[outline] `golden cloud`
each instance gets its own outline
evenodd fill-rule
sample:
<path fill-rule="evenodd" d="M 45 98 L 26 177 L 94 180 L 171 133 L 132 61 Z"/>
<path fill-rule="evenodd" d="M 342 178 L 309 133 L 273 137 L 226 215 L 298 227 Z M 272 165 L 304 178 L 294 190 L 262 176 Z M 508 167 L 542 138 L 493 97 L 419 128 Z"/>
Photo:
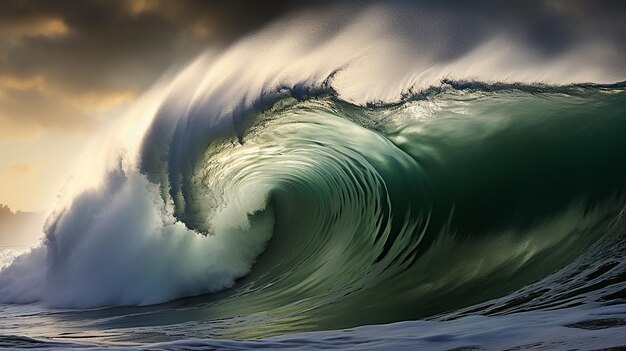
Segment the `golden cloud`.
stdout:
<path fill-rule="evenodd" d="M 101 119 L 125 104 L 133 101 L 138 94 L 137 90 L 129 89 L 101 89 L 78 93 L 66 89 L 58 83 L 52 82 L 43 75 L 22 76 L 5 74 L 0 76 L 0 142 L 29 142 L 35 140 L 45 131 L 54 131 L 69 135 L 83 135 L 93 130 Z"/>
<path fill-rule="evenodd" d="M 35 174 L 35 169 L 30 164 L 24 163 L 14 163 L 16 164 L 12 164 L 9 168 L 10 171 L 19 175 L 27 176 Z"/>
<path fill-rule="evenodd" d="M 109 91 L 91 92 L 75 96 L 66 96 L 66 99 L 75 107 L 86 113 L 101 112 L 105 112 L 110 111 L 125 103 L 133 101 L 137 97 L 137 92 L 133 90 L 122 90 L 118 91 Z"/>
<path fill-rule="evenodd" d="M 37 75 L 25 77 L 22 77 L 14 75 L 0 75 L 0 94 L 2 94 L 2 90 L 10 89 L 15 90 L 21 90 L 21 91 L 34 89 L 39 90 L 43 88 L 45 83 L 44 76 L 42 75 Z"/>
<path fill-rule="evenodd" d="M 29 142 L 37 140 L 41 136 L 42 130 L 41 126 L 33 121 L 20 121 L 9 118 L 3 115 L 0 110 L 0 143 L 5 142 Z"/>
<path fill-rule="evenodd" d="M 11 37 L 38 36 L 43 36 L 51 38 L 65 35 L 69 33 L 69 28 L 63 20 L 59 18 L 47 17 L 42 18 L 35 18 L 28 21 L 24 21 L 17 23 L 5 23 L 4 25 L 0 25 L 0 36 Z"/>
<path fill-rule="evenodd" d="M 199 21 L 190 27 L 190 33 L 194 36 L 198 38 L 208 38 L 212 35 L 214 31 L 212 27 L 211 27 L 206 23 L 201 22 Z"/>
<path fill-rule="evenodd" d="M 130 7 L 130 12 L 135 15 L 145 12 L 153 11 L 154 10 L 159 6 L 159 2 L 154 0 L 132 0 L 128 2 L 129 9 Z"/>

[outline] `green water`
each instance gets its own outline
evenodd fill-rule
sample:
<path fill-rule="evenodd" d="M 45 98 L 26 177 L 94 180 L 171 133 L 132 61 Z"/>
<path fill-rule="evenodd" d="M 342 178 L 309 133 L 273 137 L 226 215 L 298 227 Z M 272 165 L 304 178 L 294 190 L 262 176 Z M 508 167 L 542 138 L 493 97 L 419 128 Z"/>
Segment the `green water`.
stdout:
<path fill-rule="evenodd" d="M 236 318 L 224 333 L 229 337 L 258 337 L 296 331 L 323 330 L 430 317 L 506 295 L 544 277 L 594 249 L 594 244 L 611 240 L 610 224 L 622 207 L 626 172 L 626 95 L 622 87 L 578 86 L 554 88 L 539 86 L 488 86 L 447 88 L 432 94 L 410 97 L 394 105 L 356 106 L 331 95 L 306 100 L 284 99 L 252 119 L 241 136 L 213 141 L 194 165 L 193 175 L 178 188 L 162 194 L 174 203 L 178 218 L 191 228 L 209 235 L 223 222 L 242 223 L 240 228 L 255 236 L 255 230 L 271 230 L 273 235 L 250 273 L 232 288 L 199 300 L 207 307 L 164 317 L 164 321 Z"/>

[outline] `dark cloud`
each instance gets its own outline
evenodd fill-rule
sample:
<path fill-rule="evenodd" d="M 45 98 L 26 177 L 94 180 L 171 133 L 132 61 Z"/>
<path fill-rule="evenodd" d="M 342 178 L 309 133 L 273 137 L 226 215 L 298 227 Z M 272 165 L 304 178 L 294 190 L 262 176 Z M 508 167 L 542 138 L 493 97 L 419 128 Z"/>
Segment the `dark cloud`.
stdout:
<path fill-rule="evenodd" d="M 25 0 L 0 3 L 0 127 L 18 134 L 21 127 L 30 130 L 52 128 L 72 130 L 89 128 L 100 115 L 88 112 L 94 106 L 118 103 L 137 95 L 172 65 L 185 62 L 209 46 L 223 46 L 279 17 L 305 9 L 329 6 L 332 1 L 194 1 L 135 0 L 131 1 L 46 1 Z M 403 15 L 398 17 L 398 31 L 420 31 L 426 33 L 423 47 L 433 49 L 442 60 L 451 60 L 472 48 L 487 36 L 502 33 L 525 41 L 541 55 L 557 55 L 582 40 L 601 40 L 611 44 L 621 51 L 626 51 L 623 42 L 626 37 L 626 2 L 594 0 L 577 1 L 557 0 L 535 1 L 443 1 L 388 1 Z M 370 6 L 374 1 L 354 1 L 340 6 L 353 8 L 345 13 L 358 12 L 358 8 Z"/>
<path fill-rule="evenodd" d="M 225 45 L 244 33 L 257 28 L 276 17 L 309 5 L 304 2 L 294 1 L 259 2 L 255 1 L 176 1 L 137 0 L 133 1 L 29 1 L 3 2 L 0 6 L 0 131 L 0 140 L 34 136 L 42 130 L 50 129 L 74 131 L 86 130 L 96 122 L 108 102 L 111 107 L 138 94 L 174 64 L 186 62 L 208 47 Z M 40 84 L 29 84 L 35 80 Z"/>
<path fill-rule="evenodd" d="M 220 2 L 212 1 L 180 1 L 137 0 L 133 1 L 30 1 L 8 2 L 1 5 L 0 20 L 9 38 L 5 38 L 2 48 L 4 59 L 2 70 L 25 75 L 37 73 L 43 70 L 54 80 L 73 90 L 81 90 L 87 87 L 117 88 L 124 87 L 142 87 L 153 80 L 156 72 L 161 72 L 176 60 L 184 60 L 211 45 L 224 45 L 245 32 L 258 28 L 267 21 L 306 4 L 296 1 L 279 1 L 269 2 L 247 1 Z M 45 33 L 46 23 L 60 23 L 68 29 L 64 33 L 55 33 L 53 25 L 50 33 Z"/>

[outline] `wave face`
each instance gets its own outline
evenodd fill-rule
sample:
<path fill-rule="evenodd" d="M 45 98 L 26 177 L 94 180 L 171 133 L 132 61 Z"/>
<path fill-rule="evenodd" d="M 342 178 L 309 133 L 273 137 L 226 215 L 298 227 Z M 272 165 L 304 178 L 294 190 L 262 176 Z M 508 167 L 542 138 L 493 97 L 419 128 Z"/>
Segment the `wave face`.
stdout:
<path fill-rule="evenodd" d="M 0 271 L 0 301 L 4 303 L 39 302 L 52 307 L 90 307 L 155 304 L 186 297 L 216 293 L 177 302 L 202 306 L 193 313 L 169 314 L 166 320 L 238 320 L 227 332 L 240 337 L 271 335 L 292 331 L 333 329 L 430 317 L 450 318 L 474 314 L 500 314 L 622 299 L 625 285 L 623 212 L 626 181 L 626 84 L 579 84 L 483 83 L 456 70 L 459 80 L 444 79 L 435 69 L 392 83 L 369 86 L 377 76 L 354 80 L 365 70 L 355 54 L 364 45 L 356 38 L 394 43 L 385 33 L 371 32 L 369 21 L 355 20 L 342 32 L 322 42 L 301 42 L 284 37 L 284 47 L 254 56 L 258 61 L 244 61 L 277 35 L 273 27 L 237 44 L 220 57 L 205 54 L 176 77 L 158 84 L 87 151 L 84 163 L 46 224 L 44 243 Z M 438 71 L 451 72 L 476 58 L 476 50 Z M 123 322 L 133 326 L 142 316 L 126 316 Z M 375 54 L 370 68 L 388 63 Z M 595 69 L 589 76 L 601 81 L 605 74 Z M 320 60 L 329 52 L 337 52 L 332 61 Z M 290 23 L 296 34 L 304 29 Z"/>

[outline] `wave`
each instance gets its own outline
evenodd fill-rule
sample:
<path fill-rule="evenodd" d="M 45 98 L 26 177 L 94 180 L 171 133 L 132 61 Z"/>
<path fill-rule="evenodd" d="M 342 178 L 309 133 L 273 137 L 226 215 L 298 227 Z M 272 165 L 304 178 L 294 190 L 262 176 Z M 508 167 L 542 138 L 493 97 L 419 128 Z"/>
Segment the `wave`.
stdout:
<path fill-rule="evenodd" d="M 619 262 L 620 251 L 603 250 L 608 246 L 623 248 L 620 214 L 624 205 L 626 142 L 625 83 L 583 84 L 568 76 L 541 85 L 520 77 L 533 70 L 548 81 L 550 68 L 565 59 L 506 68 L 510 78 L 489 83 L 491 77 L 503 77 L 498 65 L 477 69 L 477 59 L 499 42 L 490 40 L 452 62 L 434 63 L 403 48 L 394 60 L 382 55 L 402 42 L 383 29 L 390 23 L 374 11 L 349 22 L 342 31 L 322 40 L 307 32 L 312 27 L 296 19 L 280 23 L 239 42 L 218 58 L 207 52 L 174 78 L 165 78 L 95 141 L 46 222 L 44 243 L 0 271 L 0 301 L 4 303 L 40 302 L 53 307 L 91 307 L 152 304 L 214 292 L 203 318 L 246 316 L 254 321 L 261 314 L 265 329 L 244 328 L 241 335 L 295 330 L 324 329 L 428 317 L 505 297 L 500 303 L 480 307 L 485 311 L 532 308 L 534 299 L 514 299 L 519 288 L 533 296 L 554 296 L 554 271 L 584 279 L 583 258 L 596 257 L 592 262 Z M 523 49 L 508 45 L 491 62 L 507 62 Z M 591 81 L 604 82 L 609 75 L 601 69 L 578 71 Z M 619 264 L 604 266 L 594 279 L 623 270 Z M 623 277 L 605 284 L 619 289 Z M 384 79 L 380 75 L 388 68 L 393 72 Z"/>

